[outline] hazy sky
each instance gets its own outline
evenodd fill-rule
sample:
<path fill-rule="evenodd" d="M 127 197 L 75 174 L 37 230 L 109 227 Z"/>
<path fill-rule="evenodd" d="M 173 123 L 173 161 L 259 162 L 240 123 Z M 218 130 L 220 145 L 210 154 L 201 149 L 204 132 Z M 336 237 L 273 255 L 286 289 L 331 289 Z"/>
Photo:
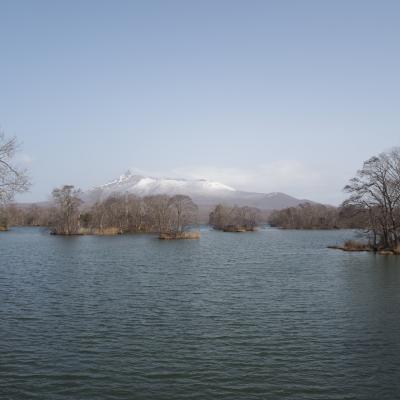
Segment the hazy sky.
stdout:
<path fill-rule="evenodd" d="M 342 188 L 367 157 L 400 143 L 400 1 L 283 1 L 203 1 L 32 1 L 0 0 L 0 125 L 7 135 L 17 135 L 24 146 L 18 161 L 29 168 L 33 183 L 30 193 L 19 197 L 20 202 L 46 199 L 53 187 L 68 183 L 86 188 L 112 180 L 129 168 L 160 176 L 210 178 L 241 189 L 267 192 L 280 190 L 295 196 L 336 204 L 343 198 Z"/>

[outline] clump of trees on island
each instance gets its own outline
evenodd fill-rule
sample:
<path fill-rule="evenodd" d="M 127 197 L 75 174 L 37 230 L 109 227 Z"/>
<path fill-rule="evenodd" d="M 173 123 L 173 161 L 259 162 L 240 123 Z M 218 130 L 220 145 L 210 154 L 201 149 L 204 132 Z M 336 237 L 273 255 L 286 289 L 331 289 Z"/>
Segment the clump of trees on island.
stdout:
<path fill-rule="evenodd" d="M 259 224 L 261 217 L 261 213 L 259 209 L 252 207 L 246 207 L 248 206 L 241 207 L 235 206 L 231 207 L 220 204 L 219 203 L 210 214 L 209 219 L 209 223 L 214 229 L 229 232 L 241 232 L 254 231 Z"/>
<path fill-rule="evenodd" d="M 49 223 L 53 234 L 66 235 L 89 234 L 107 235 L 129 233 L 158 233 L 161 239 L 197 239 L 200 233 L 189 230 L 197 224 L 197 207 L 189 196 L 181 195 L 168 196 L 164 195 L 148 196 L 143 198 L 130 194 L 115 194 L 90 206 L 84 206 L 80 196 L 80 192 L 72 186 L 65 186 L 53 191 L 54 206 Z"/>

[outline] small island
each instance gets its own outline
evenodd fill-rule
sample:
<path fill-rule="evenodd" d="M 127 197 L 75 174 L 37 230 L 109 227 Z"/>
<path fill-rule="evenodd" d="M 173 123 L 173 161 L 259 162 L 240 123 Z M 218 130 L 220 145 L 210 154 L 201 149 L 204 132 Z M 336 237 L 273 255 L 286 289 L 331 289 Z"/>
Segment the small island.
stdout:
<path fill-rule="evenodd" d="M 216 230 L 227 232 L 241 233 L 246 232 L 254 232 L 259 224 L 261 217 L 261 213 L 259 209 L 252 207 L 239 207 L 237 206 L 231 207 L 220 204 L 219 203 L 210 214 L 209 219 L 209 224 Z"/>
<path fill-rule="evenodd" d="M 168 196 L 164 195 L 157 195 L 141 197 L 126 193 L 124 194 L 116 193 L 104 199 L 98 199 L 93 203 L 85 203 L 82 199 L 81 192 L 69 184 L 54 190 L 52 194 L 53 200 L 50 206 L 40 208 L 36 206 L 30 213 L 32 219 L 29 225 L 48 226 L 51 234 L 65 236 L 86 235 L 110 236 L 123 234 L 142 233 L 157 234 L 160 240 L 200 239 L 199 231 L 193 229 L 197 226 L 198 208 L 189 196 L 181 195 Z M 14 216 L 14 221 L 22 214 L 20 209 L 14 209 L 10 211 Z"/>

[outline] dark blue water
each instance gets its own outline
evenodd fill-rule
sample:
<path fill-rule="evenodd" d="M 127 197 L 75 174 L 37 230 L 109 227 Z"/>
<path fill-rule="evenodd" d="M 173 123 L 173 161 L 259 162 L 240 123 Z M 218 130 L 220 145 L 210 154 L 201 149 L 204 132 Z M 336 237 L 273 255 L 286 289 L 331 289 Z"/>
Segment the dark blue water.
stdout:
<path fill-rule="evenodd" d="M 152 236 L 84 237 L 68 238 L 51 236 L 39 229 L 15 229 L 0 236 L 0 399 L 7 399 L 302 399 L 400 399 L 400 258 L 363 253 L 348 253 L 326 249 L 326 245 L 339 243 L 354 234 L 349 231 L 323 232 L 284 231 L 269 229 L 255 233 L 233 234 L 204 230 L 200 241 L 159 241 Z"/>

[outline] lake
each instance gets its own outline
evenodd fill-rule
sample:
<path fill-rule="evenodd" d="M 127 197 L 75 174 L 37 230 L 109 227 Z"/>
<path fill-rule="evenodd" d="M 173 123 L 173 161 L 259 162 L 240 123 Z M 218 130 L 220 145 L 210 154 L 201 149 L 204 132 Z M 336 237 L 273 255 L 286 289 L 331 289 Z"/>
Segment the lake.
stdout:
<path fill-rule="evenodd" d="M 152 399 L 391 399 L 400 398 L 400 257 L 375 255 L 370 253 L 347 253 L 325 248 L 330 244 L 339 244 L 355 235 L 353 231 L 289 231 L 267 228 L 254 233 L 237 234 L 216 232 L 204 227 L 199 241 L 160 241 L 153 236 L 133 235 L 110 237 L 56 237 L 39 228 L 16 228 L 0 235 L 0 399 Z"/>

